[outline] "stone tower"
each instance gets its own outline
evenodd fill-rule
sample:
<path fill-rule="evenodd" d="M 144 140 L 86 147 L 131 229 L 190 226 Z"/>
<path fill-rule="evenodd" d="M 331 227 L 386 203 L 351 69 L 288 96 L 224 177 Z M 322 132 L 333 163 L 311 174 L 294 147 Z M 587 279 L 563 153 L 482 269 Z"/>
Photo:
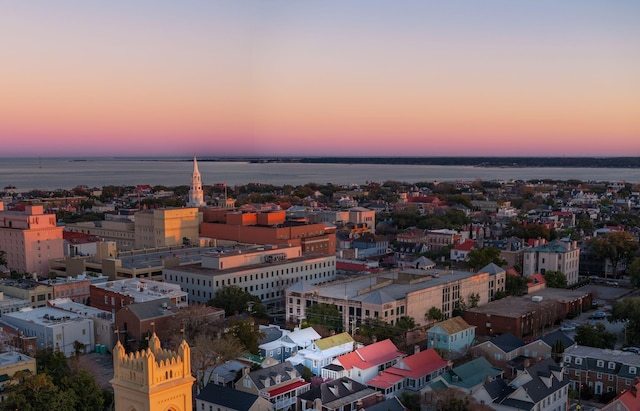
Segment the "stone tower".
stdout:
<path fill-rule="evenodd" d="M 199 207 L 205 205 L 203 192 L 202 188 L 201 175 L 198 169 L 197 160 L 195 154 L 193 159 L 194 168 L 192 176 L 192 180 L 189 192 L 189 200 L 187 204 L 188 207 Z"/>
<path fill-rule="evenodd" d="M 192 398 L 192 387 L 195 379 L 191 376 L 190 363 L 190 348 L 184 339 L 176 351 L 162 349 L 155 331 L 149 340 L 149 348 L 134 353 L 126 354 L 123 346 L 119 340 L 113 350 L 114 370 L 114 378 L 110 381 L 114 390 L 115 411 L 191 411 L 193 407 Z"/>

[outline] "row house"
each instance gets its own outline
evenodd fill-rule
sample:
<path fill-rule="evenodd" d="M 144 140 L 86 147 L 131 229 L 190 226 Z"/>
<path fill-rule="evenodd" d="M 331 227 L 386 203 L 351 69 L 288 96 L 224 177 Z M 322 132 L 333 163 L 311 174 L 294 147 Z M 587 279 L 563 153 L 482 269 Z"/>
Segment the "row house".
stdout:
<path fill-rule="evenodd" d="M 303 329 L 295 329 L 292 333 L 286 330 L 282 330 L 282 335 L 277 339 L 270 341 L 266 341 L 259 345 L 259 352 L 262 357 L 270 357 L 280 362 L 287 360 L 301 350 L 310 349 L 316 341 L 322 338 L 311 326 Z"/>
<path fill-rule="evenodd" d="M 580 385 L 587 386 L 598 396 L 608 392 L 618 392 L 631 389 L 640 371 L 640 356 L 635 353 L 581 346 L 577 346 L 566 349 L 563 361 L 566 375 L 571 381 L 572 387 L 577 390 Z"/>

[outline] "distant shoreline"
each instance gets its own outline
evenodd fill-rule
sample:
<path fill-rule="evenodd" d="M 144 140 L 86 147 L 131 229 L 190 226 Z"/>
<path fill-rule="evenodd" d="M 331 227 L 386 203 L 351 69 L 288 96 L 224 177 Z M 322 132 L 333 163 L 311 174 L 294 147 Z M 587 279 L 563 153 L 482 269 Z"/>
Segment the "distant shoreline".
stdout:
<path fill-rule="evenodd" d="M 197 157 L 198 162 L 243 162 L 257 164 L 282 163 L 315 164 L 405 165 L 440 166 L 461 166 L 491 168 L 607 168 L 640 169 L 640 157 L 489 157 L 485 156 L 473 157 L 392 157 L 363 156 L 359 157 L 323 156 L 319 157 L 287 156 L 242 157 L 238 156 L 210 156 L 202 155 Z M 68 157 L 55 157 L 55 159 L 73 162 L 83 162 L 95 160 L 106 161 L 176 162 L 193 162 L 193 156 L 154 156 L 150 157 L 132 156 L 105 156 L 101 157 L 87 156 L 72 156 Z M 47 157 L 25 157 L 21 159 L 47 160 Z"/>

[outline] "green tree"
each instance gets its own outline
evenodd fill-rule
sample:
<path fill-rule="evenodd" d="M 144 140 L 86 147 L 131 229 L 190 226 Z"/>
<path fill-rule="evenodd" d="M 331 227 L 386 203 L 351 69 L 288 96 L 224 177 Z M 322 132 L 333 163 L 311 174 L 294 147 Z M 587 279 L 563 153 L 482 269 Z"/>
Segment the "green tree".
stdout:
<path fill-rule="evenodd" d="M 439 322 L 443 320 L 444 319 L 444 315 L 442 311 L 439 308 L 435 307 L 431 307 L 425 314 L 425 320 L 426 320 L 430 323 Z"/>
<path fill-rule="evenodd" d="M 512 275 L 506 275 L 505 289 L 505 293 L 508 295 L 517 296 L 521 296 L 527 293 L 527 289 L 528 279 L 527 277 Z"/>
<path fill-rule="evenodd" d="M 567 280 L 565 275 L 560 271 L 551 270 L 547 270 L 543 275 L 547 283 L 547 287 L 554 288 L 567 288 Z"/>
<path fill-rule="evenodd" d="M 51 377 L 46 374 L 39 374 L 26 379 L 23 383 L 11 388 L 5 401 L 0 404 L 0 410 L 40 411 L 45 410 L 72 411 L 76 410 L 75 405 L 77 401 L 75 395 L 72 391 L 66 392 L 59 389 L 53 382 Z"/>
<path fill-rule="evenodd" d="M 305 312 L 306 320 L 305 322 L 310 325 L 315 325 L 327 327 L 330 330 L 334 330 L 341 333 L 343 329 L 343 317 L 338 308 L 335 304 L 317 303 L 306 308 Z"/>
<path fill-rule="evenodd" d="M 80 411 L 88 411 L 101 410 L 104 408 L 105 400 L 104 394 L 91 374 L 85 370 L 81 370 L 71 376 L 63 378 L 61 382 L 60 387 L 66 395 L 74 393 L 73 397 L 75 400 L 74 409 Z"/>
<path fill-rule="evenodd" d="M 633 298 L 625 298 L 624 300 L 615 302 L 613 305 L 611 313 L 610 320 L 614 322 L 621 322 L 625 323 L 626 339 L 625 343 L 631 345 L 640 345 L 640 297 L 635 297 Z"/>
<path fill-rule="evenodd" d="M 408 411 L 420 411 L 421 407 L 420 400 L 420 393 L 410 393 L 404 390 L 401 394 L 399 399 L 402 404 L 406 407 Z"/>
<path fill-rule="evenodd" d="M 631 264 L 627 267 L 627 271 L 630 277 L 630 281 L 632 285 L 636 287 L 640 287 L 640 257 L 635 257 Z"/>
<path fill-rule="evenodd" d="M 264 306 L 259 298 L 245 291 L 239 287 L 234 285 L 221 287 L 216 293 L 215 297 L 208 302 L 207 305 L 224 309 L 227 316 L 236 314 L 247 313 L 256 318 L 264 319 L 268 319 L 268 315 Z"/>
<path fill-rule="evenodd" d="M 7 262 L 8 264 L 6 257 L 6 251 L 2 250 L 0 250 L 0 266 L 5 266 L 6 268 Z"/>
<path fill-rule="evenodd" d="M 617 336 L 615 333 L 606 331 L 606 326 L 602 323 L 598 322 L 593 325 L 584 325 L 577 327 L 574 341 L 580 345 L 598 348 L 604 348 L 613 349 L 617 340 Z"/>
<path fill-rule="evenodd" d="M 473 308 L 477 307 L 480 300 L 480 295 L 477 293 L 473 294 L 469 295 L 470 307 Z"/>
<path fill-rule="evenodd" d="M 467 264 L 471 269 L 477 270 L 482 268 L 489 264 L 493 263 L 499 266 L 504 266 L 508 263 L 500 257 L 500 251 L 498 248 L 489 246 L 469 251 Z"/>
<path fill-rule="evenodd" d="M 360 334 L 368 338 L 376 337 L 378 341 L 389 339 L 395 340 L 404 333 L 402 330 L 378 318 L 366 318 L 360 325 Z"/>
<path fill-rule="evenodd" d="M 228 333 L 237 338 L 247 351 L 253 354 L 258 354 L 259 339 L 263 336 L 258 332 L 259 328 L 259 324 L 255 323 L 252 319 L 243 319 L 234 317 L 230 319 L 227 325 L 229 329 Z"/>
<path fill-rule="evenodd" d="M 638 242 L 632 237 L 630 233 L 622 231 L 613 231 L 593 238 L 589 241 L 588 245 L 595 253 L 598 258 L 609 260 L 612 266 L 612 276 L 617 279 L 617 272 L 620 262 L 625 261 L 632 256 L 638 248 Z"/>

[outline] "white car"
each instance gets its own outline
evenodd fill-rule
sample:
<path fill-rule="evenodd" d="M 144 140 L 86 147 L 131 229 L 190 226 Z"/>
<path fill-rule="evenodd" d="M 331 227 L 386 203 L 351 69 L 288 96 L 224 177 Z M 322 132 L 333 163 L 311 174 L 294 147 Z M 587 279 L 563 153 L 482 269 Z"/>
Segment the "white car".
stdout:
<path fill-rule="evenodd" d="M 576 329 L 577 328 L 573 325 L 569 324 L 565 325 L 563 325 L 560 329 L 560 331 L 575 331 Z"/>

